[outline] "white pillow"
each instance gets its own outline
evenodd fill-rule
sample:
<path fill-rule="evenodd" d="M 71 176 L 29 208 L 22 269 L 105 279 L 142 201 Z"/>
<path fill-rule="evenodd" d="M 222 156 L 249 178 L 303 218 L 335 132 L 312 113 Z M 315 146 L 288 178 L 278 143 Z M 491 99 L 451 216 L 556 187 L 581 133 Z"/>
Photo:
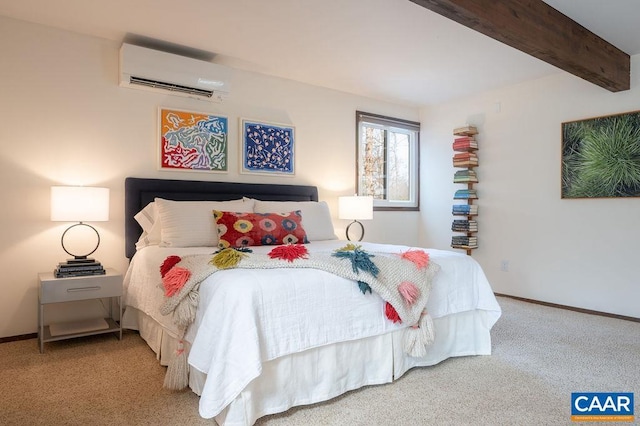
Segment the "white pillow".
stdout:
<path fill-rule="evenodd" d="M 212 210 L 217 210 L 248 213 L 253 212 L 253 202 L 240 200 L 226 201 L 175 201 L 156 198 L 155 202 L 159 214 L 161 226 L 161 246 L 170 247 L 188 247 L 199 246 L 216 247 L 218 243 L 218 237 Z"/>
<path fill-rule="evenodd" d="M 314 201 L 267 201 L 255 200 L 254 213 L 274 213 L 301 210 L 302 216 L 302 225 L 306 232 L 310 242 L 317 241 L 339 239 L 335 235 L 330 213 L 327 203 L 323 201 L 316 202 Z"/>
<path fill-rule="evenodd" d="M 140 249 L 147 246 L 160 244 L 161 240 L 161 226 L 156 207 L 154 201 L 148 204 L 139 212 L 134 216 L 135 220 L 139 223 L 143 231 L 139 239 L 136 244 L 136 249 Z"/>

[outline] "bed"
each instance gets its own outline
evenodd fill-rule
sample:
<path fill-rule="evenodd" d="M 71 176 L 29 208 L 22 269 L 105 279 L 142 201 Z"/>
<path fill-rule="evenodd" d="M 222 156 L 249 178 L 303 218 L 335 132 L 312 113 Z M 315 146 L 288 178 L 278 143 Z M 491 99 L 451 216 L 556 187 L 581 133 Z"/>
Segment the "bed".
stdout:
<path fill-rule="evenodd" d="M 453 251 L 361 242 L 354 248 L 334 235 L 327 204 L 318 200 L 317 187 L 301 185 L 280 185 L 132 178 L 125 179 L 125 216 L 126 256 L 131 259 L 125 278 L 123 328 L 137 330 L 164 365 L 172 365 L 180 355 L 188 362 L 188 387 L 200 396 L 199 413 L 203 418 L 214 418 L 219 425 L 251 425 L 262 416 L 282 412 L 294 406 L 318 403 L 364 386 L 393 382 L 411 368 L 435 365 L 450 357 L 491 354 L 491 329 L 502 313 L 483 271 L 473 258 Z M 354 279 L 328 269 L 285 267 L 294 261 L 278 259 L 283 267 L 216 269 L 215 273 L 201 275 L 206 266 L 192 266 L 189 282 L 197 282 L 195 302 L 190 322 L 176 321 L 176 310 L 167 312 L 167 303 L 186 289 L 186 285 L 168 298 L 167 277 L 181 266 L 222 254 L 223 236 L 217 237 L 220 215 L 214 221 L 212 211 L 249 217 L 253 214 L 298 214 L 306 234 L 294 244 L 272 245 L 248 244 L 249 259 L 274 259 L 273 253 L 288 253 L 287 248 L 304 246 L 306 259 L 327 259 L 344 250 L 360 250 L 376 262 L 415 253 L 426 253 L 432 274 L 425 290 L 420 325 L 392 320 L 385 309 L 391 304 L 375 291 L 365 291 Z M 407 349 L 407 337 L 416 330 L 429 328 L 430 340 L 424 350 L 413 352 Z M 386 294 L 373 277 L 370 282 L 380 294 Z M 179 259 L 179 263 L 163 270 L 168 259 Z M 409 314 L 399 309 L 401 319 Z M 206 277 L 195 281 L 195 275 Z"/>

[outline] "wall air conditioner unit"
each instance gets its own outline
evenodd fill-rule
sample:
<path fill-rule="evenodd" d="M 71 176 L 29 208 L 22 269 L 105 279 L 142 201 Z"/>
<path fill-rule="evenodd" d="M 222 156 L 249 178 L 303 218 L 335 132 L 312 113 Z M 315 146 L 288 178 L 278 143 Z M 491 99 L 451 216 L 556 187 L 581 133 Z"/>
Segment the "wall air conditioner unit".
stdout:
<path fill-rule="evenodd" d="M 221 65 L 124 43 L 120 50 L 120 86 L 162 92 L 179 96 L 185 96 L 212 102 L 221 102 L 228 96 L 230 89 L 230 69 Z"/>

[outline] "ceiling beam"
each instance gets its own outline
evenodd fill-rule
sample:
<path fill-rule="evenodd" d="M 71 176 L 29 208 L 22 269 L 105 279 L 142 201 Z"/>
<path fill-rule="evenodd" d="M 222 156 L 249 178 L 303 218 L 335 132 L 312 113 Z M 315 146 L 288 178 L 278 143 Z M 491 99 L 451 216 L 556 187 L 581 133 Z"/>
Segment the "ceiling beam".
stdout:
<path fill-rule="evenodd" d="M 630 56 L 540 0 L 409 0 L 421 6 L 568 72 L 613 92 L 623 91 L 630 89 Z M 616 7 L 612 2 L 611 7 Z"/>

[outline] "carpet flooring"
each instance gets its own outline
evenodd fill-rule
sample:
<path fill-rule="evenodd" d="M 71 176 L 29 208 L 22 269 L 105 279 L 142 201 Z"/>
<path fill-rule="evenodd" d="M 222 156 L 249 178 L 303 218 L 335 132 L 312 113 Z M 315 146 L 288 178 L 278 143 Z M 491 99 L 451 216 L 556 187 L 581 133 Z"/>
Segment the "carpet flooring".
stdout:
<path fill-rule="evenodd" d="M 453 358 L 431 367 L 413 369 L 392 384 L 368 387 L 353 391 L 327 402 L 301 407 L 259 419 L 257 425 L 363 426 L 380 425 L 408 426 L 421 425 L 571 425 L 570 410 L 571 392 L 634 392 L 636 420 L 640 412 L 640 323 L 580 313 L 499 297 L 504 314 L 492 330 L 493 354 L 488 356 Z M 190 391 L 170 392 L 162 388 L 165 369 L 158 364 L 153 353 L 135 332 L 126 332 L 122 341 L 109 334 L 46 344 L 46 352 L 40 355 L 35 339 L 0 344 L 0 425 L 216 425 L 215 421 L 203 419 L 198 415 L 198 397 Z"/>

